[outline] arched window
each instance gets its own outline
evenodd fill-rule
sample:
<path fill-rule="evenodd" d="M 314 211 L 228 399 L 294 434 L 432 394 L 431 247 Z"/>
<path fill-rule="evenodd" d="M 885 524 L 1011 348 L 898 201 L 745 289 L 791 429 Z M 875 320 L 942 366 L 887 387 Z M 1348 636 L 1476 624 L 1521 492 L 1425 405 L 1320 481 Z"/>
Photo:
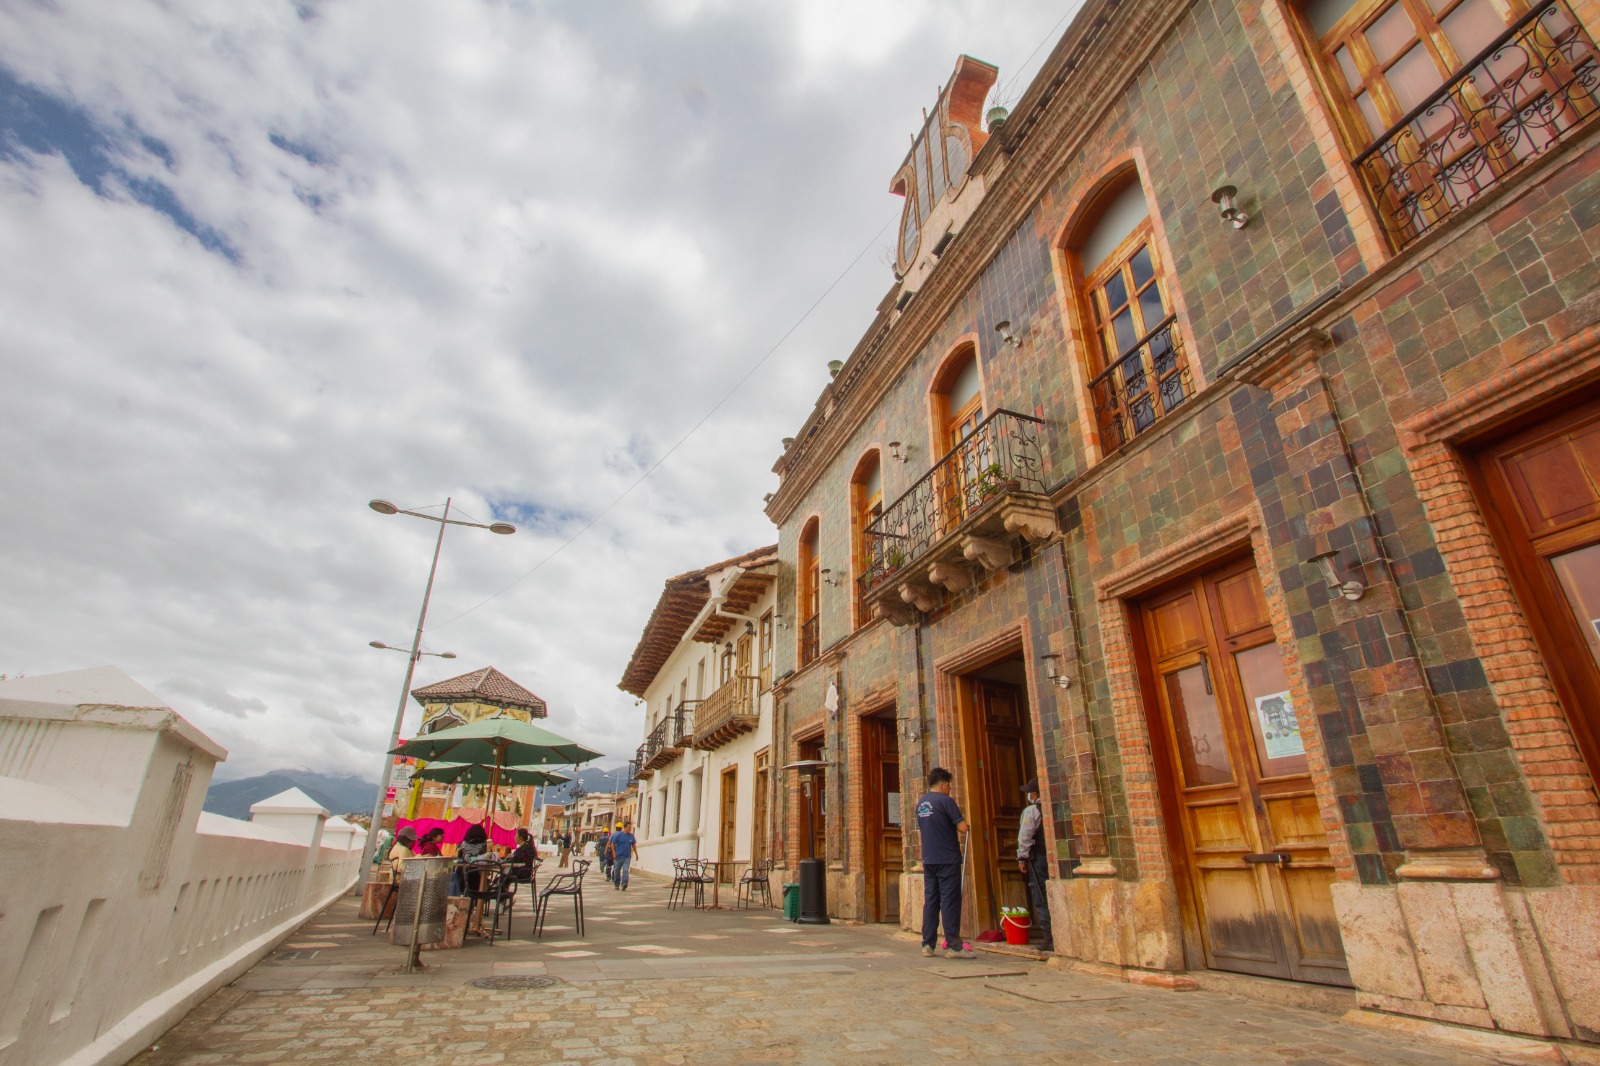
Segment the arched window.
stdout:
<path fill-rule="evenodd" d="M 798 662 L 802 668 L 817 658 L 819 651 L 820 567 L 818 547 L 819 533 L 819 520 L 813 516 L 804 527 L 800 538 L 797 571 L 797 612 L 799 620 L 798 633 Z"/>
<path fill-rule="evenodd" d="M 1110 454 L 1146 430 L 1192 395 L 1191 379 L 1168 288 L 1169 280 L 1159 257 L 1146 197 L 1136 173 L 1130 169 L 1097 198 L 1068 241 L 1068 249 L 1076 261 L 1083 327 L 1088 340 L 1089 392 L 1104 454 Z"/>
<path fill-rule="evenodd" d="M 850 485 L 852 525 L 852 565 L 855 592 L 854 603 L 855 625 L 858 629 L 873 618 L 864 603 L 864 594 L 874 576 L 881 573 L 884 554 L 883 538 L 874 526 L 883 513 L 883 494 L 882 469 L 879 450 L 873 448 L 858 463 Z"/>

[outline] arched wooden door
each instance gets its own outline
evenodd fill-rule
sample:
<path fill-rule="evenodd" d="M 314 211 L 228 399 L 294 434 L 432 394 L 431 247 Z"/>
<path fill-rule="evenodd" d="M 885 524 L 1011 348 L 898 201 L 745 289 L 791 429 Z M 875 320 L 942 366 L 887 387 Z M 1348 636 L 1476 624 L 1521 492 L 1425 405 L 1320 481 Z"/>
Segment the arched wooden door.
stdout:
<path fill-rule="evenodd" d="M 1190 911 L 1209 968 L 1337 985 L 1351 984 L 1329 890 L 1336 878 L 1283 665 L 1253 563 L 1247 559 L 1168 587 L 1140 604 L 1148 655 L 1146 676 L 1158 742 L 1167 755 L 1166 783 L 1173 796 L 1180 824 L 1173 843 L 1188 878 Z"/>

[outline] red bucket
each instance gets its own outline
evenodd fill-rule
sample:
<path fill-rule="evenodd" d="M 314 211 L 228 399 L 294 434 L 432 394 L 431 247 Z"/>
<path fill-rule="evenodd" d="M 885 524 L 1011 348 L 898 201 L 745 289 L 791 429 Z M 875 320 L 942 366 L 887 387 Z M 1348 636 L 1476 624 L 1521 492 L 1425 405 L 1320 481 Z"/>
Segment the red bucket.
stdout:
<path fill-rule="evenodd" d="M 1002 917 L 1001 925 L 1007 944 L 1026 946 L 1029 942 L 1031 922 L 1028 917 L 1016 917 L 1007 915 Z"/>

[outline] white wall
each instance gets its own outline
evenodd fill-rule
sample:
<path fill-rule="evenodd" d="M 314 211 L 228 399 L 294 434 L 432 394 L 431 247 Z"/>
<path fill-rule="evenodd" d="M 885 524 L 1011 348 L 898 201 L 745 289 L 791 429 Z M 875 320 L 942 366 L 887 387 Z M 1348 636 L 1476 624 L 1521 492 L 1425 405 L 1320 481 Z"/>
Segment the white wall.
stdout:
<path fill-rule="evenodd" d="M 140 1051 L 213 991 L 231 981 L 354 883 L 364 833 L 334 832 L 335 847 L 319 844 L 325 814 L 305 840 L 279 829 L 201 813 L 201 803 L 224 750 L 118 671 L 103 668 L 0 683 L 0 914 L 0 1065 L 121 1064 Z"/>

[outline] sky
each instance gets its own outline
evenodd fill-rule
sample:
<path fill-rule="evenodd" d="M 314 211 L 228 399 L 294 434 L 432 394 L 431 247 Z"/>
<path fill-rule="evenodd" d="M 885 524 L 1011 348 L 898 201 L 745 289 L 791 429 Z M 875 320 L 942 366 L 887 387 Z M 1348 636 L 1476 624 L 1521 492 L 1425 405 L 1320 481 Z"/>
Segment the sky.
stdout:
<path fill-rule="evenodd" d="M 620 761 L 640 743 L 643 714 L 616 686 L 665 578 L 776 541 L 761 501 L 778 483 L 770 468 L 892 283 L 890 251 L 901 202 L 886 189 L 960 53 L 1001 67 L 993 102 L 1015 104 L 1078 2 L 875 0 L 377 3 L 372 0 L 12 0 L 0 6 L 0 483 L 6 521 L 0 544 L 0 674 L 32 676 L 109 664 L 123 669 L 231 752 L 219 780 L 291 767 L 377 778 L 401 690 L 406 656 L 367 647 L 372 639 L 409 648 L 438 524 L 369 510 L 373 497 L 437 515 L 446 499 L 468 520 L 516 523 L 515 536 L 452 526 L 446 534 L 423 647 L 458 657 L 421 659 L 414 687 L 492 664 L 549 702 L 551 728 Z"/>

